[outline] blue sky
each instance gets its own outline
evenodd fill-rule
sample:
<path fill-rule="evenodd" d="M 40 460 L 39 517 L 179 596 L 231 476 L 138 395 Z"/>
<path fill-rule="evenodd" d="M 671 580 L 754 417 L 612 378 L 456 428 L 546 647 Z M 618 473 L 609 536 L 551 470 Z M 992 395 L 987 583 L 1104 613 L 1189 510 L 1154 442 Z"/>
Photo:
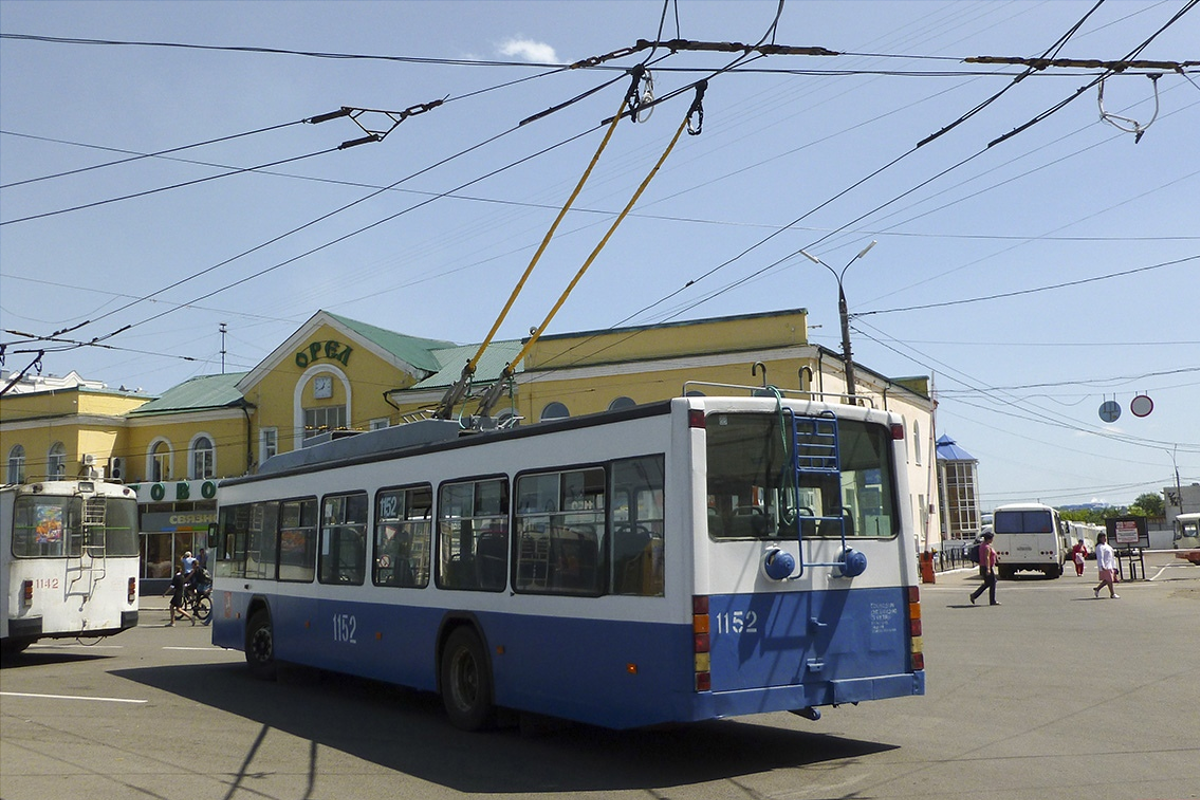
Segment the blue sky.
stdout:
<path fill-rule="evenodd" d="M 650 57 L 655 97 L 673 94 L 640 124 L 622 122 L 499 335 L 515 339 L 537 324 L 664 149 L 691 104 L 690 84 L 709 75 L 701 134 L 684 137 L 550 327 L 557 332 L 794 308 L 809 308 L 813 341 L 839 349 L 836 280 L 799 254 L 801 248 L 839 269 L 873 239 L 878 245 L 845 273 L 857 362 L 890 376 L 933 374 L 938 397 L 937 428 L 978 458 L 984 508 L 1011 501 L 1127 503 L 1174 480 L 1200 482 L 1200 210 L 1200 69 L 1151 79 L 1138 69 L 1105 80 L 1103 106 L 1123 127 L 1146 126 L 1140 139 L 1101 120 L 1096 69 L 1048 68 L 1014 84 L 1020 67 L 963 62 L 977 56 L 1183 61 L 1200 58 L 1200 14 L 1186 0 L 1082 2 L 787 1 L 771 36 L 777 2 L 670 2 L 660 38 L 824 47 L 837 56 L 773 55 L 732 64 L 735 53 L 642 51 L 587 70 L 554 68 L 657 38 L 664 5 L 658 2 L 0 2 L 0 320 L 7 369 L 20 370 L 44 346 L 43 369 L 159 392 L 194 375 L 221 371 L 219 323 L 227 323 L 226 370 L 248 370 L 319 308 L 422 337 L 480 342 L 593 153 L 630 80 L 622 71 Z M 398 112 L 441 100 L 443 104 L 405 119 L 380 142 L 337 150 L 362 132 L 346 117 L 314 125 L 298 121 L 345 106 Z M 59 338 L 109 345 L 31 344 L 10 330 L 44 336 L 75 326 Z M 1141 419 L 1128 410 L 1135 395 L 1151 396 L 1155 410 Z M 1110 399 L 1124 409 L 1116 423 L 1102 423 L 1097 409 Z M 523 126 L 521 120 L 573 99 L 574 103 Z M 392 119 L 362 115 L 372 131 Z"/>

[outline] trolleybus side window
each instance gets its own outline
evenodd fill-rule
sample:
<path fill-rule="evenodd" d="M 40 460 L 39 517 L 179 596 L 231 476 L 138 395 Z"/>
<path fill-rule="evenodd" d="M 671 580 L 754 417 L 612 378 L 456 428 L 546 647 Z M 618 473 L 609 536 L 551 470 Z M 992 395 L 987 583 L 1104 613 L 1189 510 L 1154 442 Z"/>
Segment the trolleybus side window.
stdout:
<path fill-rule="evenodd" d="M 514 590 L 525 592 L 596 596 L 604 591 L 604 572 L 600 561 L 606 523 L 605 499 L 606 477 L 603 468 L 593 468 L 519 476 L 516 485 L 516 563 Z"/>
<path fill-rule="evenodd" d="M 439 495 L 438 573 L 436 579 L 439 588 L 477 590 L 502 591 L 507 583 L 508 525 L 508 484 L 505 478 L 442 484 Z"/>
<path fill-rule="evenodd" d="M 426 486 L 381 490 L 376 497 L 373 581 L 376 585 L 407 587 L 423 587 L 428 586 L 431 544 L 432 487 Z"/>
<path fill-rule="evenodd" d="M 246 553 L 252 508 L 250 504 L 221 506 L 219 513 L 219 546 L 215 573 L 217 577 L 246 577 Z"/>
<path fill-rule="evenodd" d="M 664 573 L 663 562 L 664 540 L 663 514 L 664 504 L 664 458 L 659 455 L 613 462 L 611 470 L 611 510 L 610 523 L 612 534 L 611 585 L 613 594 L 659 596 L 664 595 Z"/>
<path fill-rule="evenodd" d="M 712 414 L 706 427 L 707 455 L 708 527 L 713 539 L 795 537 L 798 523 L 803 536 L 841 537 L 843 530 L 847 536 L 893 537 L 899 529 L 892 490 L 891 431 L 884 426 L 843 419 L 838 421 L 838 472 L 803 471 L 797 475 L 792 462 L 789 424 L 780 427 L 780 414 Z"/>
<path fill-rule="evenodd" d="M 251 511 L 245 558 L 244 577 L 274 580 L 276 576 L 278 532 L 279 503 L 275 502 L 254 503 Z"/>
<path fill-rule="evenodd" d="M 311 582 L 315 576 L 316 554 L 316 542 L 317 502 L 315 498 L 302 499 L 280 503 L 279 572 L 279 581 Z"/>
<path fill-rule="evenodd" d="M 319 579 L 320 583 L 362 585 L 365 577 L 366 531 L 369 501 L 366 492 L 325 496 L 323 506 L 319 566 Z"/>

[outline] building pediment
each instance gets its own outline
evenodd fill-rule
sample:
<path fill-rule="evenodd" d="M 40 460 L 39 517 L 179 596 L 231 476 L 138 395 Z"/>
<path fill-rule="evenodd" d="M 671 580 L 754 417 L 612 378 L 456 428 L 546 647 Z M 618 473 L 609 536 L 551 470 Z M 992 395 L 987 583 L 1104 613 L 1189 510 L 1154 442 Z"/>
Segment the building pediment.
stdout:
<path fill-rule="evenodd" d="M 377 376 L 386 382 L 413 384 L 439 371 L 443 367 L 436 356 L 436 351 L 452 346 L 451 342 L 421 338 L 391 331 L 324 311 L 319 311 L 299 328 L 237 383 L 237 389 L 247 395 L 268 376 L 281 369 L 297 375 L 323 362 L 334 368 L 349 372 L 364 357 L 377 359 L 396 371 L 395 376 Z"/>

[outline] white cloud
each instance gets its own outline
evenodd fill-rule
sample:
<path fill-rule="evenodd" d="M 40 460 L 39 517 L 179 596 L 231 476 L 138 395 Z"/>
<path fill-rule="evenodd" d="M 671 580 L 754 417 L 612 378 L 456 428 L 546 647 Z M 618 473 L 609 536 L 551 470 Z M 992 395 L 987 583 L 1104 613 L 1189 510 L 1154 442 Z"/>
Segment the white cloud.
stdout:
<path fill-rule="evenodd" d="M 547 44 L 528 39 L 518 38 L 511 38 L 500 44 L 498 50 L 504 56 L 516 57 L 531 62 L 548 63 L 558 63 L 558 58 L 553 47 Z"/>

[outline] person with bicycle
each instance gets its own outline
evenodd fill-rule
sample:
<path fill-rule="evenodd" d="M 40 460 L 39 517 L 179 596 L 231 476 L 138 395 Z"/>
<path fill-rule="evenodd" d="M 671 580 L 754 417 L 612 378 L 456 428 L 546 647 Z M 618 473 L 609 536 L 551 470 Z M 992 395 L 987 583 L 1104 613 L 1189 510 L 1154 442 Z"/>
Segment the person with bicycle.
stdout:
<path fill-rule="evenodd" d="M 184 595 L 187 586 L 181 565 L 177 570 L 164 596 L 168 594 L 172 595 L 169 608 L 170 612 L 170 620 L 167 626 L 174 626 L 177 614 L 190 620 L 194 627 L 196 621 L 194 617 L 184 609 Z"/>

